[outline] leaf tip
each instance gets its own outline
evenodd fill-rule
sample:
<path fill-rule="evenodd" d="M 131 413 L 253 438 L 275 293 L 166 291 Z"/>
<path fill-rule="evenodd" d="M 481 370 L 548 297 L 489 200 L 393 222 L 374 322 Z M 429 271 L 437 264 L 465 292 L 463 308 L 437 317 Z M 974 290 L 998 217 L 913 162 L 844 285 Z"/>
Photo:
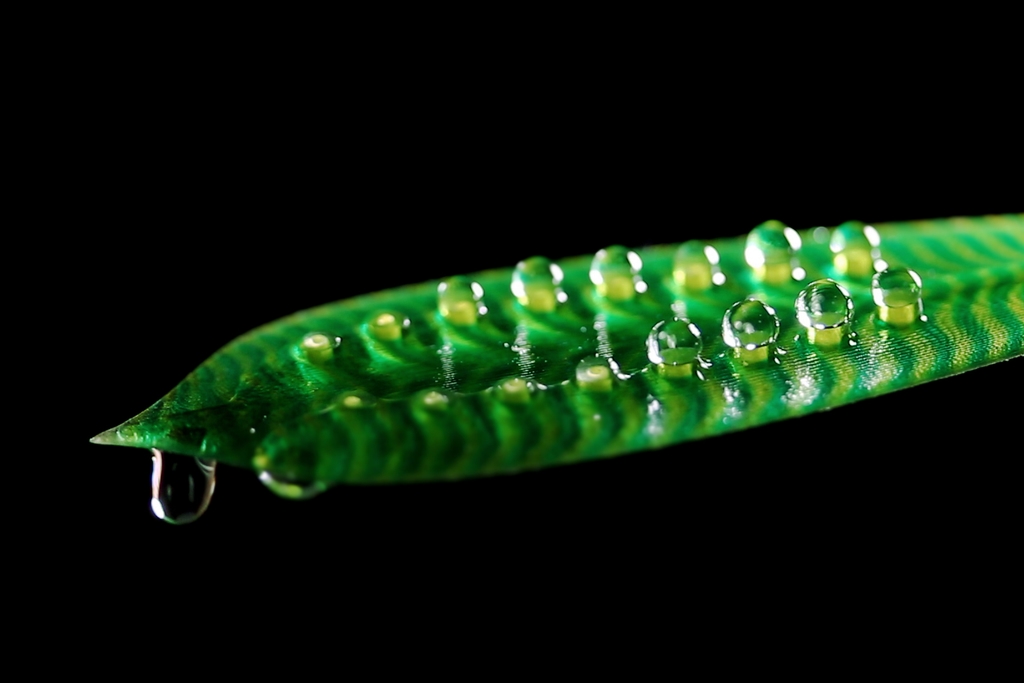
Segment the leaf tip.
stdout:
<path fill-rule="evenodd" d="M 118 428 L 115 427 L 100 433 L 90 439 L 90 443 L 105 445 L 113 445 L 121 443 L 122 439 L 118 433 Z"/>

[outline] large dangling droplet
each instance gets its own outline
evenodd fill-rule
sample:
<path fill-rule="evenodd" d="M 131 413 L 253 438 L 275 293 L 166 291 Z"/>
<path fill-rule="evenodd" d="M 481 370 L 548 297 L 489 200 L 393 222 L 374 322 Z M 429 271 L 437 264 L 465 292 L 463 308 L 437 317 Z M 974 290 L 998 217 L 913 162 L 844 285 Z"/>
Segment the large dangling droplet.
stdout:
<path fill-rule="evenodd" d="M 151 509 L 156 517 L 173 524 L 185 524 L 196 520 L 205 512 L 211 500 L 215 486 L 216 461 L 175 454 L 152 448 L 153 457 Z"/>

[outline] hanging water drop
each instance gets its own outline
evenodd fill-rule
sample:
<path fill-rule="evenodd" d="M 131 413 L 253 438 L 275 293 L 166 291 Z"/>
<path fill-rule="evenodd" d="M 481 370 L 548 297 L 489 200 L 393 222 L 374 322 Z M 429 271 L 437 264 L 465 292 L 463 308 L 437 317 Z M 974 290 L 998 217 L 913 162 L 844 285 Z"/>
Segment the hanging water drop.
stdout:
<path fill-rule="evenodd" d="M 260 448 L 252 460 L 253 469 L 257 471 L 259 480 L 270 490 L 278 496 L 293 500 L 307 500 L 326 490 L 327 486 L 319 482 L 307 483 L 297 481 L 295 474 L 287 475 L 280 472 L 290 470 L 294 473 L 303 470 L 298 465 L 302 457 L 296 457 L 296 452 L 284 453 L 278 453 L 274 460 Z M 285 456 L 283 461 L 281 455 Z"/>
<path fill-rule="evenodd" d="M 647 340 L 648 358 L 658 369 L 660 373 L 670 377 L 687 377 L 692 375 L 703 347 L 701 333 L 697 326 L 685 318 L 674 318 L 670 321 L 661 321 L 652 328 Z"/>
<path fill-rule="evenodd" d="M 895 326 L 906 326 L 920 319 L 923 313 L 922 286 L 921 278 L 915 271 L 904 268 L 896 268 L 877 273 L 872 280 L 872 296 L 877 308 L 878 317 L 883 321 Z"/>
<path fill-rule="evenodd" d="M 173 524 L 185 524 L 195 521 L 204 513 L 210 502 L 215 486 L 215 474 L 216 462 L 167 452 L 152 448 L 153 457 L 151 510 L 156 517 Z"/>
<path fill-rule="evenodd" d="M 723 337 L 726 344 L 734 349 L 735 355 L 746 364 L 762 362 L 769 358 L 780 331 L 780 323 L 775 310 L 766 304 L 756 299 L 747 299 L 733 305 L 726 313 L 723 319 Z"/>
<path fill-rule="evenodd" d="M 850 293 L 842 286 L 832 280 L 824 279 L 813 282 L 801 291 L 795 302 L 797 320 L 806 330 L 807 338 L 811 343 L 826 346 L 836 346 L 848 332 L 853 312 L 853 302 Z"/>
<path fill-rule="evenodd" d="M 268 471 L 265 470 L 259 473 L 259 479 L 267 488 L 280 497 L 295 500 L 308 500 L 322 493 L 327 488 L 320 483 L 302 484 L 285 481 L 277 478 Z"/>

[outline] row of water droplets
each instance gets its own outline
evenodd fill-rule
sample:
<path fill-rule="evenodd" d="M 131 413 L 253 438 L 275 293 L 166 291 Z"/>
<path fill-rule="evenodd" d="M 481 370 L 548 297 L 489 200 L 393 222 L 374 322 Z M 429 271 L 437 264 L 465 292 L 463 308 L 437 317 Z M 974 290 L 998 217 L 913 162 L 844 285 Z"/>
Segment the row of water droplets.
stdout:
<path fill-rule="evenodd" d="M 871 288 L 879 319 L 893 325 L 908 325 L 919 319 L 923 310 L 920 276 L 905 268 L 890 269 L 881 258 L 879 234 L 872 226 L 850 221 L 831 232 L 830 247 L 836 272 L 853 277 L 873 276 Z M 807 277 L 798 257 L 802 244 L 797 232 L 777 221 L 768 221 L 750 232 L 743 255 L 758 281 L 774 286 Z M 809 342 L 824 345 L 838 344 L 849 330 L 854 304 L 847 289 L 832 279 L 823 279 L 808 284 L 795 301 L 796 318 L 806 330 Z M 759 350 L 776 343 L 780 327 L 776 311 L 766 303 L 751 297 L 732 306 L 724 315 L 722 327 L 724 341 L 747 361 L 757 360 Z M 617 245 L 596 252 L 588 274 L 597 296 L 612 302 L 625 302 L 647 291 L 642 259 L 636 252 Z M 562 287 L 563 275 L 561 267 L 542 256 L 521 261 L 513 272 L 510 289 L 521 306 L 535 313 L 553 313 L 569 299 Z M 673 279 L 683 290 L 702 291 L 726 283 L 717 249 L 693 240 L 680 246 L 674 256 Z M 684 316 L 657 323 L 649 338 L 650 359 L 657 365 L 675 367 L 694 363 L 696 356 L 691 349 L 700 343 L 701 331 Z M 449 324 L 462 327 L 474 325 L 487 313 L 482 286 L 465 276 L 443 280 L 438 287 L 438 311 Z M 374 315 L 368 325 L 369 334 L 381 342 L 395 341 L 408 332 L 411 321 L 401 314 L 387 312 Z M 666 361 L 665 349 L 674 360 Z"/>
<path fill-rule="evenodd" d="M 881 257 L 879 234 L 873 227 L 850 221 L 831 231 L 830 248 L 836 272 L 852 277 L 872 276 L 871 291 L 879 319 L 893 326 L 906 326 L 922 318 L 921 278 L 914 271 L 903 268 L 890 269 Z M 154 450 L 152 512 L 171 523 L 187 523 L 199 517 L 207 507 L 214 488 L 215 463 Z M 795 300 L 796 317 L 811 344 L 835 347 L 849 336 L 854 303 L 848 290 L 835 280 L 825 279 L 808 283 Z M 770 360 L 781 328 L 776 310 L 760 299 L 750 298 L 732 304 L 722 318 L 722 339 L 744 366 Z M 773 287 L 807 277 L 798 257 L 802 244 L 796 231 L 777 221 L 768 221 L 749 232 L 743 255 L 757 280 Z M 698 375 L 703 363 L 703 333 L 695 323 L 682 316 L 656 322 L 647 338 L 647 357 L 654 368 L 669 379 L 683 379 Z M 626 302 L 647 291 L 642 259 L 636 252 L 617 245 L 597 252 L 588 273 L 596 295 L 611 302 Z M 510 289 L 519 304 L 533 313 L 553 313 L 568 301 L 562 268 L 545 257 L 532 257 L 518 263 L 512 275 Z M 673 279 L 681 289 L 697 293 L 726 283 L 715 247 L 692 240 L 678 247 L 673 260 Z M 437 310 L 447 323 L 461 327 L 473 326 L 488 313 L 482 286 L 468 277 L 454 277 L 440 282 L 437 293 Z M 579 362 L 573 380 L 583 391 L 611 391 L 617 371 L 613 360 L 596 356 Z M 387 311 L 375 313 L 366 324 L 367 333 L 381 343 L 397 342 L 408 334 L 412 321 L 401 313 Z M 328 362 L 342 341 L 336 336 L 314 331 L 303 338 L 300 348 L 307 360 L 318 365 Z M 504 380 L 495 389 L 499 401 L 526 402 L 539 385 L 523 377 Z M 292 498 L 305 498 L 322 490 L 279 481 L 264 469 L 259 478 L 277 494 Z M 420 391 L 413 400 L 428 410 L 444 410 L 448 396 L 436 390 Z M 372 405 L 374 398 L 349 392 L 339 403 L 341 408 L 356 409 Z"/>

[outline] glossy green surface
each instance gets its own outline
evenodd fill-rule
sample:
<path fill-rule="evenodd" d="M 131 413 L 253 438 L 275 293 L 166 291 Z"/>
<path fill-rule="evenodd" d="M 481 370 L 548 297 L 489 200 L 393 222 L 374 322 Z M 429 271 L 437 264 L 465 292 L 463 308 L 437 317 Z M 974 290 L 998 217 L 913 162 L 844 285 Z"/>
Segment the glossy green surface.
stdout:
<path fill-rule="evenodd" d="M 1023 354 L 1024 346 L 1024 217 L 1019 215 L 873 226 L 877 232 L 851 222 L 832 232 L 818 230 L 786 235 L 774 223 L 761 235 L 632 251 L 620 247 L 556 263 L 532 258 L 513 268 L 389 290 L 297 313 L 248 333 L 217 352 L 156 405 L 95 441 L 205 457 L 256 470 L 281 494 L 297 498 L 338 483 L 375 483 L 448 479 L 516 471 L 665 446 L 805 414 L 918 384 Z M 763 263 L 791 270 L 760 275 L 751 261 L 751 245 L 768 252 L 773 239 L 786 258 L 765 258 Z M 812 281 L 833 279 L 848 291 L 853 308 L 849 324 L 832 325 L 843 302 L 834 289 Z M 840 333 L 811 339 L 797 314 L 800 300 L 805 314 Z M 909 322 L 882 321 L 878 304 L 912 308 Z M 751 356 L 739 355 L 722 328 L 729 325 Z M 922 279 L 919 292 L 907 274 L 898 268 L 910 268 Z M 725 313 L 746 299 L 739 317 Z M 887 271 L 872 289 L 874 271 Z M 920 307 L 906 297 L 921 294 Z"/>

